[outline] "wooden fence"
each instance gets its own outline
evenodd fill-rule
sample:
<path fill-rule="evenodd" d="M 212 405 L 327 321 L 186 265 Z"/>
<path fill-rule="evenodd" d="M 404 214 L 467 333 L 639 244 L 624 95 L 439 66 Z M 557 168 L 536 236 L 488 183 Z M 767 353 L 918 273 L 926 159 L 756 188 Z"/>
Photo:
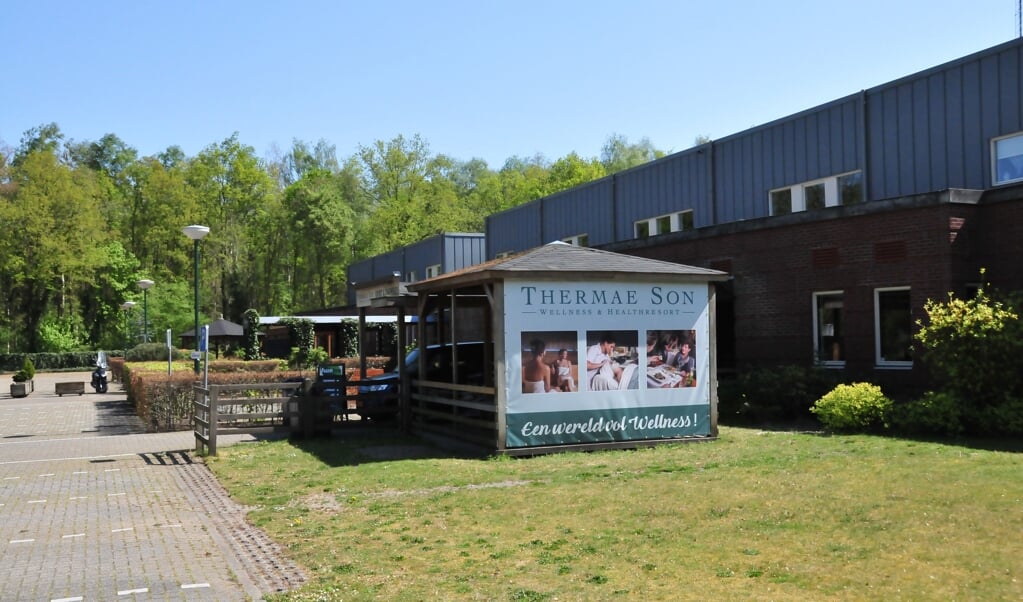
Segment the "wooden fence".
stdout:
<path fill-rule="evenodd" d="M 211 385 L 208 390 L 200 386 L 193 387 L 193 427 L 196 443 L 196 451 L 201 453 L 205 450 L 209 455 L 217 455 L 217 435 L 291 431 L 299 420 L 296 396 L 303 388 L 308 389 L 310 381 L 299 382 Z"/>

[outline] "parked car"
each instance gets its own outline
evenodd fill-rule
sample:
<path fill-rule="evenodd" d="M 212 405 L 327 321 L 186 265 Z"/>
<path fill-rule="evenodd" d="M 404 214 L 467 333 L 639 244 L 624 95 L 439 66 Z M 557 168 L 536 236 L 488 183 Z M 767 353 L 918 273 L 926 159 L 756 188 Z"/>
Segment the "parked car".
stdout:
<path fill-rule="evenodd" d="M 400 380 L 398 367 L 392 371 L 361 381 L 358 387 L 360 398 L 360 409 L 373 418 L 397 414 L 400 391 Z M 484 381 L 485 367 L 484 368 L 485 342 L 459 342 L 457 346 L 458 376 L 458 384 L 482 385 Z M 439 345 L 431 345 L 426 348 L 426 374 L 424 380 L 452 382 L 453 372 L 451 363 L 452 355 L 451 343 Z M 419 359 L 421 348 L 416 348 L 407 355 L 404 360 L 408 378 L 413 380 L 419 378 Z"/>

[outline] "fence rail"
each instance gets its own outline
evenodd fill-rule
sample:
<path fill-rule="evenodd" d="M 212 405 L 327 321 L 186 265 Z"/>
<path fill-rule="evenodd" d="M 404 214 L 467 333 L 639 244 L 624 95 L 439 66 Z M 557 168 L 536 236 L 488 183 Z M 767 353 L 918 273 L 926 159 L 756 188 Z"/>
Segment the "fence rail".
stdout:
<path fill-rule="evenodd" d="M 289 430 L 293 427 L 293 419 L 297 419 L 297 409 L 293 403 L 296 393 L 308 387 L 308 381 L 280 383 L 257 383 L 222 385 L 212 385 L 207 389 L 200 386 L 193 387 L 193 427 L 196 443 L 196 452 L 217 455 L 217 435 L 226 434 L 261 433 Z"/>

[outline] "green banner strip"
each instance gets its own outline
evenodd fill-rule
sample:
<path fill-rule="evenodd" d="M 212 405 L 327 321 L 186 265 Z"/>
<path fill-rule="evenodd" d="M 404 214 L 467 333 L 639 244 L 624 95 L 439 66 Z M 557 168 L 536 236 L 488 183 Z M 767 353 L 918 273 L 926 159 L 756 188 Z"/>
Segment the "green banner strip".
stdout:
<path fill-rule="evenodd" d="M 710 436 L 710 410 L 709 405 L 675 406 L 514 414 L 506 414 L 506 447 L 525 447 L 675 438 L 694 436 Z"/>

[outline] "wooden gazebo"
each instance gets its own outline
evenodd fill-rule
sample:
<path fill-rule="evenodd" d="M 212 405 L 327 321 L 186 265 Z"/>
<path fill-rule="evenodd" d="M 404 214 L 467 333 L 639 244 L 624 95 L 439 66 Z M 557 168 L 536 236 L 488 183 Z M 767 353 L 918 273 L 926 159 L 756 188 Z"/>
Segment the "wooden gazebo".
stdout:
<path fill-rule="evenodd" d="M 729 278 L 724 272 L 558 243 L 553 243 L 510 257 L 481 264 L 407 285 L 408 301 L 414 300 L 419 327 L 418 345 L 446 344 L 453 370 L 451 382 L 413 381 L 403 388 L 402 423 L 409 431 L 473 443 L 500 453 L 531 454 L 578 448 L 632 447 L 685 438 L 711 438 L 717 436 L 714 322 L 714 283 Z M 469 382 L 459 371 L 459 341 L 486 341 L 484 365 L 490 367 L 479 382 Z M 685 371 L 663 363 L 665 356 L 680 367 L 678 344 L 687 350 Z M 541 376 L 549 365 L 552 380 L 558 379 L 557 363 L 565 380 L 556 388 Z M 436 340 L 428 340 L 424 325 L 432 313 Z M 603 361 L 603 369 L 585 359 L 589 356 Z"/>

